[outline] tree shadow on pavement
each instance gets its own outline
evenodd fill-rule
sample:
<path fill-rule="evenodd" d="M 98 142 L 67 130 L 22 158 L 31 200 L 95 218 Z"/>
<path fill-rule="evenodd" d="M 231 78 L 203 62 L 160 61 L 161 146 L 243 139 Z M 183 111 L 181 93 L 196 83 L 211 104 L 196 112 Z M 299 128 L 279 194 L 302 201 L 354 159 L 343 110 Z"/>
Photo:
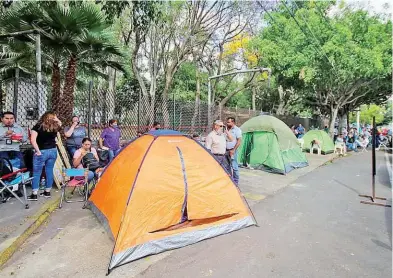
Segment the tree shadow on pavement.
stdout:
<path fill-rule="evenodd" d="M 375 239 L 371 239 L 372 242 L 379 246 L 388 250 L 392 251 L 392 248 L 390 244 L 390 246 L 387 244 Z"/>
<path fill-rule="evenodd" d="M 392 188 L 392 186 L 389 173 L 386 165 L 383 165 L 383 167 L 380 167 L 377 172 L 376 174 L 378 179 L 378 183 L 389 188 Z"/>
<path fill-rule="evenodd" d="M 390 245 L 384 243 L 378 240 L 374 239 L 371 240 L 377 245 L 381 247 L 386 248 L 390 250 L 392 250 L 392 208 L 390 207 L 386 207 L 385 210 L 385 219 L 386 227 L 389 239 Z M 358 195 L 362 194 L 361 193 L 355 189 L 341 182 L 336 179 L 332 179 L 338 184 L 341 185 L 350 190 L 354 192 Z M 392 200 L 393 199 L 389 198 L 385 201 L 387 205 L 392 205 Z"/>
<path fill-rule="evenodd" d="M 385 221 L 387 229 L 388 239 L 389 237 L 390 246 L 387 244 L 380 241 L 376 239 L 371 239 L 372 242 L 381 247 L 389 250 L 392 251 L 392 209 L 391 207 L 387 207 L 386 209 L 385 207 Z M 388 205 L 388 203 L 391 204 L 392 200 L 390 199 L 389 198 L 386 202 Z"/>
<path fill-rule="evenodd" d="M 341 182 L 336 179 L 334 179 L 332 180 L 339 184 L 354 192 L 358 195 L 362 194 L 355 189 Z"/>

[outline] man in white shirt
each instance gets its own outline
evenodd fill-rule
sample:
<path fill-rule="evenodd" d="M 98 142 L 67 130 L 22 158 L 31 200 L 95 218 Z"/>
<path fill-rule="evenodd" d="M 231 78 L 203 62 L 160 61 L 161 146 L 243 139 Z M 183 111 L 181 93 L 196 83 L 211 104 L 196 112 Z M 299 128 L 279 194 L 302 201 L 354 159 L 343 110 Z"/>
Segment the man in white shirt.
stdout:
<path fill-rule="evenodd" d="M 226 154 L 226 145 L 228 140 L 232 141 L 233 139 L 232 135 L 228 131 L 224 126 L 223 122 L 220 120 L 215 120 L 213 130 L 207 135 L 205 142 L 205 146 L 213 155 L 216 159 L 229 174 L 231 174 L 231 167 L 229 158 Z"/>

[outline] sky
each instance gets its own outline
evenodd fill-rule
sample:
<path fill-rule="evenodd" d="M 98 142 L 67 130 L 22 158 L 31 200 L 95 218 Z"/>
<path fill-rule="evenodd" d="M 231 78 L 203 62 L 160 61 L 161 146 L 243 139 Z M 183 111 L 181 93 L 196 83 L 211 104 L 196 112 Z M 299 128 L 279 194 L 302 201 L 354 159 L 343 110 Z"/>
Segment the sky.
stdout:
<path fill-rule="evenodd" d="M 391 17 L 393 4 L 388 2 L 392 2 L 388 0 L 345 0 L 345 3 L 352 6 L 357 6 L 369 11 L 372 14 L 390 14 L 390 18 Z"/>

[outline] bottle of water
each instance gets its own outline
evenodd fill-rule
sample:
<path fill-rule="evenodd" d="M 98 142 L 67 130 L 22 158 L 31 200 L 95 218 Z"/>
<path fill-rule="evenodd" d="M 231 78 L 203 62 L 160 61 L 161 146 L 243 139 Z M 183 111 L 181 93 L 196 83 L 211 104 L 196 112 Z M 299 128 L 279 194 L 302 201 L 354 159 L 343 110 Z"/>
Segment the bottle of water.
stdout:
<path fill-rule="evenodd" d="M 45 189 L 46 181 L 44 177 L 42 177 L 40 184 L 40 188 L 38 189 L 43 190 Z"/>

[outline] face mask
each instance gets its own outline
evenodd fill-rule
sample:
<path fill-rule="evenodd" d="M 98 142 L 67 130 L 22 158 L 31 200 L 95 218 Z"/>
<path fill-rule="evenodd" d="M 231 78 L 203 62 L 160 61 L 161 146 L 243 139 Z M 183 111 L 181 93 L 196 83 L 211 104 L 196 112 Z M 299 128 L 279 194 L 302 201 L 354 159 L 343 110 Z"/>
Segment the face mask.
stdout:
<path fill-rule="evenodd" d="M 117 127 L 117 123 L 115 123 L 111 125 L 113 126 L 111 127 Z"/>

